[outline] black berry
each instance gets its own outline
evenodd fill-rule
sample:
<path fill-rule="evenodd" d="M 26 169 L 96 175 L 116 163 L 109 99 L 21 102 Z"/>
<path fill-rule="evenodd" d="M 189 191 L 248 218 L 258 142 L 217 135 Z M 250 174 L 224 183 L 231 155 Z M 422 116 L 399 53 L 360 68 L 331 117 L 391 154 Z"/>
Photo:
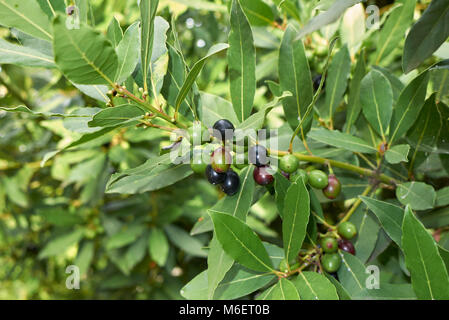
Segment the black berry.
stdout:
<path fill-rule="evenodd" d="M 234 195 L 239 189 L 240 185 L 240 181 L 239 177 L 237 173 L 231 170 L 230 170 L 226 172 L 226 176 L 222 185 L 222 189 L 224 193 L 230 196 Z"/>
<path fill-rule="evenodd" d="M 229 120 L 225 119 L 221 119 L 217 121 L 216 121 L 214 125 L 213 126 L 214 131 L 213 134 L 217 139 L 222 140 L 228 139 L 232 139 L 234 132 L 233 132 L 235 128 L 234 126 Z M 228 133 L 228 136 L 226 136 L 226 133 Z"/>
<path fill-rule="evenodd" d="M 213 170 L 212 166 L 209 163 L 206 168 L 206 176 L 208 180 L 211 184 L 216 185 L 220 184 L 224 182 L 226 177 L 226 173 L 219 173 Z"/>

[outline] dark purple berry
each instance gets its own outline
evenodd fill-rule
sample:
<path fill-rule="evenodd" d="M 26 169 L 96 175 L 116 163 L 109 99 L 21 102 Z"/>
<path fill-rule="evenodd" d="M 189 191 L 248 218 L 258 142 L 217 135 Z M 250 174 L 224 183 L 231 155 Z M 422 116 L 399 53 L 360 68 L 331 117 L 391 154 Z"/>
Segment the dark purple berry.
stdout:
<path fill-rule="evenodd" d="M 236 194 L 239 189 L 240 185 L 240 179 L 237 173 L 231 170 L 230 170 L 226 172 L 226 176 L 224 181 L 222 185 L 222 188 L 223 192 L 229 196 Z"/>
<path fill-rule="evenodd" d="M 269 167 L 267 166 L 263 166 L 261 167 L 256 167 L 254 170 L 253 176 L 256 183 L 260 185 L 265 186 L 269 185 L 274 182 L 274 177 L 268 171 Z"/>
<path fill-rule="evenodd" d="M 355 248 L 354 246 L 350 241 L 341 239 L 338 242 L 338 247 L 339 249 L 344 251 L 353 255 L 355 255 Z"/>
<path fill-rule="evenodd" d="M 213 170 L 212 166 L 210 164 L 208 165 L 207 165 L 205 173 L 208 180 L 211 184 L 216 185 L 220 184 L 224 182 L 226 177 L 226 173 L 219 173 Z"/>
<path fill-rule="evenodd" d="M 258 167 L 264 166 L 268 164 L 268 158 L 267 151 L 265 147 L 261 145 L 256 145 L 254 146 L 253 146 L 249 149 L 248 154 L 249 163 L 253 164 Z"/>

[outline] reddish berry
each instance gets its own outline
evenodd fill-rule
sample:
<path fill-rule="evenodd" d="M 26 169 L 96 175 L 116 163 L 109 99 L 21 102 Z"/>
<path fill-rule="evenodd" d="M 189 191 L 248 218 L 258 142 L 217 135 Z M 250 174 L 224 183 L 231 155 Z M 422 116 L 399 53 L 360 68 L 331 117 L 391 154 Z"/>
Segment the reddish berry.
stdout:
<path fill-rule="evenodd" d="M 265 166 L 261 167 L 256 167 L 254 170 L 253 176 L 256 183 L 263 186 L 269 185 L 274 182 L 274 177 L 268 171 L 269 167 L 268 166 Z"/>
<path fill-rule="evenodd" d="M 334 199 L 337 198 L 341 191 L 341 184 L 340 182 L 334 174 L 330 174 L 328 177 L 328 184 L 323 190 L 322 188 L 323 193 L 326 197 L 330 199 Z"/>
<path fill-rule="evenodd" d="M 341 239 L 338 242 L 338 247 L 339 249 L 344 251 L 353 255 L 355 255 L 355 248 L 354 246 L 350 241 Z"/>
<path fill-rule="evenodd" d="M 220 147 L 213 152 L 211 156 L 211 164 L 213 169 L 217 172 L 222 173 L 226 172 L 229 168 L 231 163 L 232 163 L 232 156 L 224 147 Z"/>

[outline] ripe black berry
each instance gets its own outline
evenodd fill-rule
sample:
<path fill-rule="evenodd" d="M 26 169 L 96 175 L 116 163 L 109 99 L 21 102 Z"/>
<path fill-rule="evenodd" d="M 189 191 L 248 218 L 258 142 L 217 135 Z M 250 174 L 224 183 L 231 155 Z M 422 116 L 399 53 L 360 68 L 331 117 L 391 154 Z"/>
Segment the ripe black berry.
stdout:
<path fill-rule="evenodd" d="M 260 185 L 265 186 L 269 185 L 274 181 L 274 177 L 268 172 L 268 166 L 263 166 L 259 167 L 256 167 L 254 170 L 253 177 L 256 183 Z"/>
<path fill-rule="evenodd" d="M 234 195 L 239 189 L 240 184 L 240 180 L 238 175 L 235 171 L 230 170 L 226 172 L 226 176 L 224 181 L 222 185 L 222 188 L 223 192 L 230 196 Z"/>
<path fill-rule="evenodd" d="M 268 160 L 267 151 L 265 147 L 261 145 L 256 145 L 254 146 L 253 146 L 249 149 L 248 154 L 249 162 L 254 165 L 258 167 L 264 166 L 268 164 Z"/>
<path fill-rule="evenodd" d="M 233 124 L 228 120 L 224 119 L 219 119 L 221 120 L 216 121 L 214 125 L 213 126 L 214 131 L 213 134 L 217 139 L 222 140 L 228 139 L 232 139 L 234 132 L 233 132 L 235 128 Z M 228 136 L 225 136 L 227 132 Z"/>
<path fill-rule="evenodd" d="M 221 173 L 215 172 L 210 164 L 208 165 L 207 165 L 205 173 L 208 180 L 211 184 L 216 185 L 223 183 L 226 177 L 226 173 Z"/>

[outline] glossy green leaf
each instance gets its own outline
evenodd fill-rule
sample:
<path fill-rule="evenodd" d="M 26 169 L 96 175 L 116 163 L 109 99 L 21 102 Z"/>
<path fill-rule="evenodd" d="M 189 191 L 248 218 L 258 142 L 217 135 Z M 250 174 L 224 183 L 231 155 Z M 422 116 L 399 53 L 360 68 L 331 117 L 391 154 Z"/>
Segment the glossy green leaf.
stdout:
<path fill-rule="evenodd" d="M 349 87 L 349 91 L 347 111 L 346 118 L 346 125 L 345 132 L 349 133 L 352 126 L 356 121 L 361 111 L 360 96 L 360 88 L 362 80 L 366 74 L 366 70 L 365 51 L 363 50 L 358 57 L 357 62 Z"/>
<path fill-rule="evenodd" d="M 409 205 L 411 209 L 416 210 L 421 210 L 430 209 L 434 207 L 435 202 L 436 198 L 436 194 L 434 188 L 426 183 L 412 181 L 414 182 L 408 182 L 398 185 L 396 189 L 396 197 L 401 203 L 405 205 Z"/>
<path fill-rule="evenodd" d="M 244 266 L 250 269 L 263 272 L 270 271 L 273 269 L 271 261 L 266 250 L 261 241 L 253 231 L 242 221 L 230 215 L 216 212 L 210 212 L 210 215 L 214 223 L 215 233 L 225 252 L 235 260 Z"/>
<path fill-rule="evenodd" d="M 366 281 L 367 275 L 364 264 L 356 257 L 344 251 L 340 251 L 339 254 L 341 255 L 342 259 L 341 267 L 338 271 L 338 277 L 340 282 L 345 289 L 351 296 L 351 297 L 357 294 L 366 288 Z"/>
<path fill-rule="evenodd" d="M 0 0 L 0 24 L 9 27 L 18 29 L 33 36 L 44 40 L 51 41 L 53 37 L 51 33 L 51 28 L 49 20 L 46 14 L 42 10 L 37 1 L 33 0 Z"/>
<path fill-rule="evenodd" d="M 218 120 L 223 119 L 227 119 L 232 122 L 235 126 L 239 124 L 239 121 L 233 109 L 231 102 L 220 97 L 219 96 L 203 92 L 201 92 L 202 110 L 202 117 L 201 119 L 203 124 L 208 127 L 212 127 L 214 123 Z"/>
<path fill-rule="evenodd" d="M 108 84 L 112 85 L 116 75 L 118 66 L 118 60 L 114 49 L 105 36 L 85 25 L 81 25 L 79 29 L 67 29 L 65 17 L 59 15 L 53 20 L 54 37 L 53 42 L 55 57 L 55 61 L 57 65 L 68 79 L 78 84 Z"/>
<path fill-rule="evenodd" d="M 116 48 L 117 55 L 118 59 L 118 73 L 117 71 L 115 82 L 120 83 L 124 81 L 133 73 L 138 62 L 140 45 L 139 38 L 139 23 L 134 23 L 126 30 L 122 40 L 118 44 Z"/>
<path fill-rule="evenodd" d="M 415 300 L 416 296 L 411 285 L 407 283 L 408 284 L 397 284 L 381 283 L 379 288 L 365 289 L 360 292 L 352 298 L 359 300 Z"/>
<path fill-rule="evenodd" d="M 403 214 L 403 210 L 399 207 L 392 204 L 364 196 L 359 196 L 362 200 L 367 206 L 377 217 L 383 228 L 391 239 L 399 246 L 401 246 L 402 226 Z"/>
<path fill-rule="evenodd" d="M 306 233 L 307 224 L 309 220 L 310 210 L 310 200 L 308 191 L 302 179 L 297 179 L 288 189 L 285 197 L 284 204 L 282 228 L 283 240 L 285 254 L 287 261 L 291 261 L 295 259 L 303 243 Z"/>
<path fill-rule="evenodd" d="M 210 243 L 210 250 L 209 248 L 207 263 L 208 261 L 208 299 L 213 299 L 215 291 L 218 286 L 234 263 L 234 259 L 225 253 L 221 245 L 217 239 L 216 235 L 214 235 Z"/>
<path fill-rule="evenodd" d="M 94 115 L 93 119 L 88 123 L 90 127 L 107 127 L 116 126 L 123 123 L 141 118 L 146 113 L 142 109 L 136 106 L 127 104 L 114 107 L 107 108 L 101 111 Z"/>
<path fill-rule="evenodd" d="M 188 233 L 181 228 L 175 225 L 171 224 L 165 226 L 164 229 L 169 240 L 176 246 L 187 253 L 193 256 L 200 257 L 207 257 L 207 252 L 204 248 L 203 244 L 198 238 L 190 236 Z"/>
<path fill-rule="evenodd" d="M 421 17 L 413 26 L 408 34 L 405 42 L 402 63 L 404 72 L 407 73 L 416 68 L 436 51 L 449 36 L 449 27 L 447 23 L 449 19 L 449 2 L 446 0 L 441 1 L 432 1 Z"/>
<path fill-rule="evenodd" d="M 243 1 L 240 0 L 241 6 L 251 25 L 258 26 L 271 25 L 274 21 L 274 15 L 272 10 L 268 4 L 261 0 Z"/>
<path fill-rule="evenodd" d="M 374 64 L 379 65 L 399 46 L 400 42 L 404 39 L 405 33 L 413 19 L 413 15 L 415 7 L 416 0 L 403 0 L 402 5 L 395 8 L 393 10 L 389 15 L 379 34 L 377 49 L 373 60 Z"/>
<path fill-rule="evenodd" d="M 288 26 L 282 39 L 279 55 L 278 67 L 280 86 L 282 91 L 289 91 L 293 95 L 284 99 L 283 104 L 284 112 L 289 124 L 294 131 L 298 125 L 300 120 L 305 114 L 308 106 L 313 98 L 313 89 L 309 65 L 305 53 L 305 49 L 302 41 L 293 41 L 296 31 L 293 26 Z M 310 122 L 310 118 L 303 123 L 304 132 L 308 127 Z"/>
<path fill-rule="evenodd" d="M 234 110 L 239 120 L 244 121 L 251 114 L 256 86 L 256 76 L 255 72 L 256 60 L 256 55 L 253 37 L 250 25 L 240 5 L 240 0 L 233 0 L 232 4 L 230 20 L 229 48 L 227 54 L 231 98 Z"/>
<path fill-rule="evenodd" d="M 329 67 L 328 74 L 326 79 L 325 102 L 326 109 L 325 114 L 330 118 L 332 118 L 337 108 L 342 100 L 344 94 L 346 90 L 348 80 L 351 68 L 351 60 L 348 48 L 345 44 L 337 53 L 336 53 Z"/>
<path fill-rule="evenodd" d="M 274 181 L 275 195 L 275 199 L 278 210 L 279 213 L 281 217 L 283 216 L 284 208 L 285 198 L 287 191 L 290 186 L 291 185 L 289 180 L 284 177 L 281 173 L 277 172 L 276 172 Z"/>
<path fill-rule="evenodd" d="M 319 14 L 311 19 L 297 34 L 296 39 L 299 39 L 336 21 L 342 16 L 347 9 L 362 1 L 360 0 L 335 0 L 332 4 L 325 12 Z"/>
<path fill-rule="evenodd" d="M 195 81 L 208 59 L 208 58 L 225 50 L 229 48 L 228 44 L 220 43 L 214 45 L 209 49 L 207 54 L 202 58 L 195 63 L 188 74 L 177 96 L 175 103 L 175 110 L 179 110 L 181 104 L 184 100 L 192 87 L 194 85 Z"/>
<path fill-rule="evenodd" d="M 278 282 L 271 288 L 267 290 L 267 293 L 263 296 L 262 300 L 301 300 L 297 289 L 291 281 L 284 278 L 280 278 Z"/>
<path fill-rule="evenodd" d="M 377 152 L 376 148 L 369 143 L 360 138 L 335 130 L 331 131 L 323 128 L 319 129 L 312 129 L 308 135 L 308 136 L 314 140 L 330 145 L 347 150 L 354 152 L 367 153 L 373 153 Z"/>
<path fill-rule="evenodd" d="M 397 145 L 390 148 L 386 151 L 385 156 L 386 161 L 392 164 L 396 164 L 402 162 L 407 162 L 408 160 L 408 155 L 410 148 L 411 147 L 407 144 L 400 144 L 402 145 Z"/>
<path fill-rule="evenodd" d="M 164 266 L 167 260 L 169 252 L 169 244 L 167 238 L 165 234 L 160 228 L 154 228 L 150 230 L 148 241 L 148 247 L 149 253 L 152 259 L 160 266 Z"/>
<path fill-rule="evenodd" d="M 444 206 L 449 205 L 449 186 L 448 186 L 437 191 L 436 196 L 436 201 L 435 206 L 440 207 Z"/>
<path fill-rule="evenodd" d="M 142 77 L 144 85 L 144 90 L 149 92 L 148 82 L 147 82 L 151 61 L 153 47 L 154 35 L 154 22 L 156 15 L 159 0 L 141 0 L 139 6 L 140 10 L 141 22 L 141 55 Z"/>
<path fill-rule="evenodd" d="M 55 67 L 54 62 L 52 57 L 33 49 L 22 46 L 16 45 L 8 42 L 0 38 L 0 64 L 14 64 L 22 66 L 31 67 L 38 67 L 53 68 Z"/>
<path fill-rule="evenodd" d="M 361 206 L 359 208 L 353 215 L 349 221 L 353 223 L 357 229 L 357 237 L 355 241 L 353 241 L 356 253 L 356 257 L 360 259 L 362 262 L 366 262 L 369 258 L 375 247 L 378 238 L 378 234 L 380 227 L 378 223 L 372 218 L 367 207 Z"/>
<path fill-rule="evenodd" d="M 109 23 L 106 35 L 107 37 L 111 42 L 114 48 L 116 48 L 123 38 L 123 31 L 117 18 L 113 17 Z"/>
<path fill-rule="evenodd" d="M 449 280 L 446 268 L 439 253 L 435 241 L 422 224 L 414 215 L 411 209 L 407 207 L 405 212 L 402 230 L 402 248 L 404 252 L 406 265 L 411 274 L 411 280 L 413 287 L 418 299 L 449 299 Z"/>
<path fill-rule="evenodd" d="M 315 272 L 305 271 L 299 273 L 297 277 L 293 281 L 293 283 L 297 288 L 302 300 L 339 300 L 336 289 L 332 283 L 324 276 Z"/>
<path fill-rule="evenodd" d="M 390 83 L 386 77 L 380 72 L 376 70 L 372 70 L 362 80 L 360 91 L 360 101 L 362 105 L 362 110 L 367 120 L 376 132 L 383 138 L 385 138 L 392 114 L 393 110 L 393 95 Z"/>
<path fill-rule="evenodd" d="M 393 114 L 390 125 L 391 134 L 390 135 L 390 144 L 402 137 L 415 122 L 423 106 L 426 96 L 427 86 L 429 79 L 429 72 L 424 72 L 413 80 L 403 89 L 393 110 Z"/>

